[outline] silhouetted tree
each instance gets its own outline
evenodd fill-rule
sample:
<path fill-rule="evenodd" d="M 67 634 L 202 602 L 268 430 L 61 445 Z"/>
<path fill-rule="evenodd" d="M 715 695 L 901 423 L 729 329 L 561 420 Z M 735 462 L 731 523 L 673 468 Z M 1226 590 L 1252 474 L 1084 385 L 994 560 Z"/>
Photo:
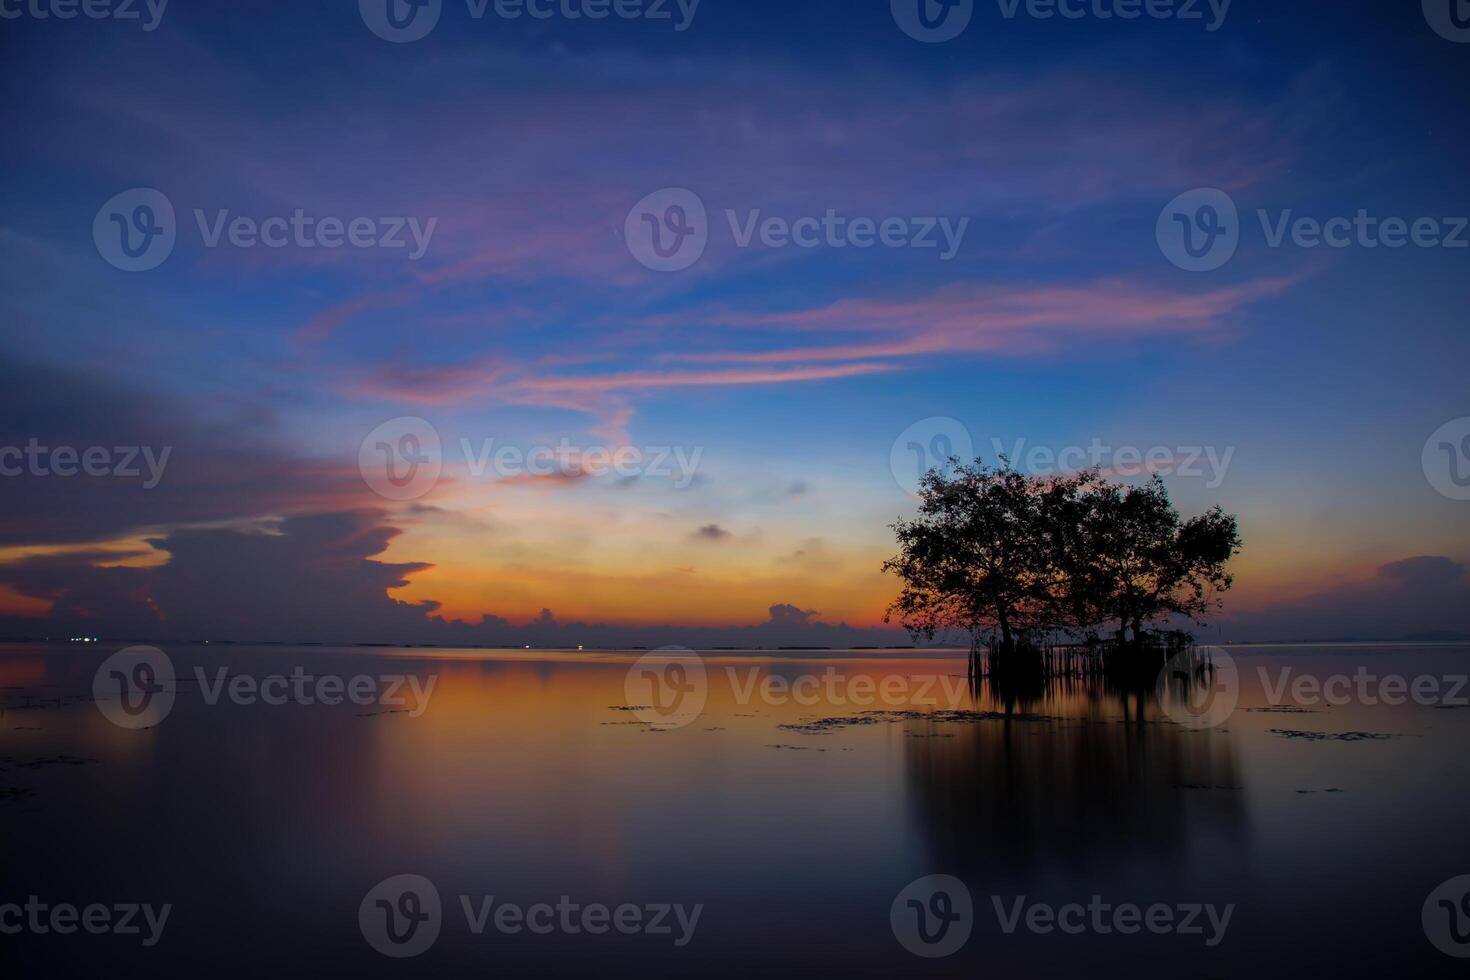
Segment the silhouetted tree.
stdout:
<path fill-rule="evenodd" d="M 1157 475 L 1141 487 L 1112 484 L 1094 474 L 1071 502 L 1066 530 L 1067 546 L 1059 560 L 1064 566 L 1068 592 L 1067 606 L 1078 624 L 1114 622 L 1120 643 L 1131 628 L 1133 642 L 1141 641 L 1144 626 L 1179 613 L 1195 619 L 1218 607 L 1221 594 L 1233 585 L 1225 564 L 1241 549 L 1236 518 L 1216 507 L 1205 514 L 1183 522 L 1172 504 L 1162 481 Z"/>
<path fill-rule="evenodd" d="M 934 468 L 921 480 L 919 516 L 893 524 L 901 552 L 882 566 L 902 578 L 904 586 L 885 614 L 885 623 L 896 618 L 912 633 L 931 640 L 938 631 L 954 629 L 969 632 L 974 640 L 985 634 L 998 634 L 1002 650 L 1011 650 L 1024 632 L 1057 625 L 1061 570 L 1055 561 L 1054 533 L 1047 516 L 1060 508 L 1054 501 L 1076 494 L 1075 478 L 1039 478 L 1016 471 L 1003 456 L 994 470 L 977 460 L 972 466 L 951 459 L 951 476 Z"/>
<path fill-rule="evenodd" d="M 1064 477 L 1035 477 L 1016 471 L 1003 456 L 998 467 L 949 461 L 950 475 L 933 469 L 921 480 L 919 516 L 893 524 L 900 551 L 882 566 L 902 579 L 902 590 L 885 614 L 885 623 L 897 619 L 910 633 L 931 640 L 941 630 L 964 630 L 974 638 L 998 634 L 1001 650 L 1009 651 L 1030 631 L 1058 628 L 1081 634 L 1105 622 L 1115 623 L 1120 644 L 1130 628 L 1137 643 L 1146 625 L 1176 614 L 1197 618 L 1213 608 L 1233 581 L 1224 566 L 1241 548 L 1236 519 L 1217 508 L 1187 521 L 1180 520 L 1159 477 L 1140 487 L 1111 484 L 1095 469 Z"/>

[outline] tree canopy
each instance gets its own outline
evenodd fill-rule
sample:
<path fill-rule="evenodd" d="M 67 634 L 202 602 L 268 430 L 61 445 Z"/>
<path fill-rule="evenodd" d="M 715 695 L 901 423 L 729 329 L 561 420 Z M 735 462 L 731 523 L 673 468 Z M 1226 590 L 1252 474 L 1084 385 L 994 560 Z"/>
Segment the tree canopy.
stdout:
<path fill-rule="evenodd" d="M 1178 615 L 1198 619 L 1215 608 L 1233 581 L 1225 566 L 1241 547 L 1236 518 L 1217 507 L 1189 520 L 1182 519 L 1157 475 L 1141 487 L 1110 482 L 1096 469 L 1070 475 L 1040 477 L 1019 472 L 1003 456 L 997 468 L 951 459 L 946 470 L 929 470 L 919 485 L 919 515 L 893 524 L 900 552 L 882 566 L 902 579 L 902 590 L 886 612 L 885 621 L 897 620 L 914 635 L 931 639 L 941 631 L 962 630 L 976 638 L 993 635 L 1006 650 L 1031 632 L 1057 630 L 1084 636 L 1110 626 L 1121 642 L 1129 629 L 1137 643 L 1147 625 Z"/>

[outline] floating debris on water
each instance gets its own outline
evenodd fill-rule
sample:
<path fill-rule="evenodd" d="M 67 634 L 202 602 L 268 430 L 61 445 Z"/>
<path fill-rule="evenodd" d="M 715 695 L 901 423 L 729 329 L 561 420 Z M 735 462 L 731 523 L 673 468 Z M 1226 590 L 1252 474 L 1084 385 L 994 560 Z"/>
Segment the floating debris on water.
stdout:
<path fill-rule="evenodd" d="M 41 758 L 23 761 L 10 758 L 0 759 L 0 764 L 6 764 L 20 768 L 33 770 L 53 766 L 78 766 L 94 764 L 99 764 L 100 760 L 95 758 L 74 756 L 65 754 L 52 757 Z"/>
<path fill-rule="evenodd" d="M 1310 741 L 1340 741 L 1351 742 L 1373 740 L 1385 740 L 1397 737 L 1391 734 L 1373 733 L 1353 731 L 1342 733 L 1330 733 L 1295 730 L 1271 729 L 1269 733 L 1282 737 Z"/>
<path fill-rule="evenodd" d="M 851 727 L 908 721 L 923 721 L 943 723 L 973 723 L 983 721 L 1059 721 L 1054 716 L 1038 714 L 997 712 L 993 711 L 947 710 L 928 711 L 875 709 L 858 715 L 829 717 L 809 722 L 779 724 L 778 728 L 807 735 L 825 734 Z"/>

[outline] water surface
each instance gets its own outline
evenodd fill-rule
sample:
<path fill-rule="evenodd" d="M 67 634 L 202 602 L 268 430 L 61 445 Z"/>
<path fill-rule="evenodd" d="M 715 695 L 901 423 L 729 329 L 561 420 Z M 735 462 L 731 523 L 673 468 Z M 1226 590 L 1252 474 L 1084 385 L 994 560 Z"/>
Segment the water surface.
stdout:
<path fill-rule="evenodd" d="M 707 652 L 708 702 L 677 728 L 648 725 L 630 706 L 624 682 L 641 653 L 184 646 L 167 649 L 180 677 L 171 713 L 144 731 L 114 726 L 92 700 L 93 676 L 110 646 L 0 646 L 0 901 L 171 903 L 168 926 L 152 949 L 120 936 L 0 936 L 0 954 L 25 976 L 110 969 L 132 975 L 357 975 L 540 974 L 701 975 L 767 974 L 1097 976 L 1461 975 L 1464 964 L 1434 950 L 1420 925 L 1423 901 L 1441 881 L 1470 871 L 1470 708 L 1352 703 L 1303 711 L 1261 710 L 1281 672 L 1455 677 L 1470 668 L 1470 648 L 1449 646 L 1232 648 L 1241 682 L 1240 705 L 1222 726 L 1197 730 L 1170 719 L 1151 691 L 1120 692 L 1075 679 L 1027 692 L 969 688 L 964 657 L 951 651 Z M 699 904 L 703 911 L 686 946 L 668 936 L 471 933 L 458 898 L 520 903 Z M 1234 906 L 1228 930 L 1214 947 L 1198 935 L 1003 932 L 992 904 L 1089 902 Z M 434 685 L 423 711 L 322 704 L 209 703 L 195 668 L 211 683 L 220 669 L 247 674 L 406 675 Z M 379 881 L 407 872 L 431 879 L 445 903 L 441 936 L 421 957 L 397 961 L 375 953 L 359 930 L 358 905 Z M 905 885 L 931 873 L 957 876 L 975 899 L 973 935 L 957 954 L 932 961 L 909 954 L 890 929 L 890 907 Z"/>

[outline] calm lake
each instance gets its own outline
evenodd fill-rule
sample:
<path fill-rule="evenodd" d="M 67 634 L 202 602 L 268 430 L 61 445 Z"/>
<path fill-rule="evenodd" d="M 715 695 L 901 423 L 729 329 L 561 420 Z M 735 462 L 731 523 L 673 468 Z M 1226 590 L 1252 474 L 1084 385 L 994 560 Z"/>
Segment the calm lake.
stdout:
<path fill-rule="evenodd" d="M 1425 902 L 1444 881 L 1470 872 L 1469 646 L 1232 647 L 1235 709 L 1204 725 L 1163 705 L 1152 689 L 1119 693 L 1080 679 L 1021 692 L 969 687 L 964 655 L 950 651 L 706 652 L 698 671 L 651 672 L 643 653 L 170 646 L 172 704 L 147 727 L 130 726 L 119 699 L 94 700 L 94 678 L 115 646 L 0 645 L 0 929 L 36 905 L 104 906 L 112 924 L 135 902 L 168 919 L 93 935 L 64 917 L 0 934 L 0 971 L 9 976 L 197 974 L 201 976 L 678 975 L 931 975 L 1193 977 L 1344 975 L 1460 976 L 1467 965 L 1432 946 L 1426 927 L 1470 931 L 1470 912 Z M 369 935 L 397 918 L 423 926 L 413 958 L 381 954 Z M 684 711 L 660 715 L 649 676 L 671 678 L 698 697 Z M 423 876 L 439 896 L 412 895 L 379 884 L 401 875 Z M 922 877 L 958 878 L 937 901 Z M 946 926 L 949 956 L 925 943 Z"/>

